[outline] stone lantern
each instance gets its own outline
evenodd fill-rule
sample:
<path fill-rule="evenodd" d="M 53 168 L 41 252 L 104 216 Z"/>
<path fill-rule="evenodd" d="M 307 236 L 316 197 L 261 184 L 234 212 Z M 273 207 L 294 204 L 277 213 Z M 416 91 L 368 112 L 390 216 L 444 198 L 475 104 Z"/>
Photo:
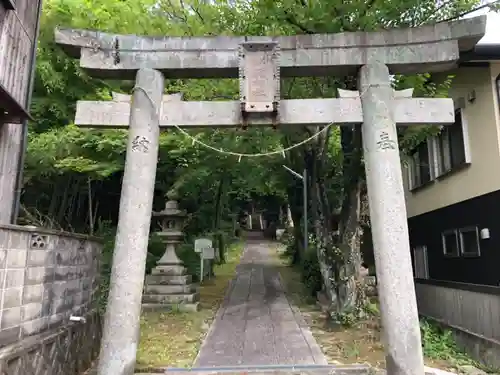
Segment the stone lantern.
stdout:
<path fill-rule="evenodd" d="M 166 204 L 164 209 L 159 212 L 153 212 L 153 216 L 160 219 L 160 224 L 161 230 L 158 234 L 162 239 L 166 246 L 165 252 L 158 262 L 156 267 L 152 270 L 151 275 L 146 275 L 145 289 L 143 297 L 143 308 L 150 309 L 170 309 L 177 307 L 182 310 L 186 310 L 193 311 L 198 309 L 198 294 L 195 287 L 192 283 L 192 276 L 187 274 L 187 271 L 182 262 L 177 256 L 176 251 L 184 236 L 182 229 L 186 215 L 185 211 L 179 209 L 177 201 L 173 199 L 169 199 Z"/>
<path fill-rule="evenodd" d="M 178 257 L 176 253 L 177 247 L 181 243 L 184 236 L 182 230 L 185 218 L 187 215 L 184 211 L 179 209 L 177 201 L 173 200 L 168 200 L 163 210 L 159 212 L 153 212 L 153 217 L 156 217 L 160 219 L 161 232 L 157 233 L 166 245 L 166 250 L 164 254 L 158 262 L 156 269 L 161 270 L 165 273 L 173 273 L 175 274 L 178 267 L 182 267 L 182 262 Z"/>

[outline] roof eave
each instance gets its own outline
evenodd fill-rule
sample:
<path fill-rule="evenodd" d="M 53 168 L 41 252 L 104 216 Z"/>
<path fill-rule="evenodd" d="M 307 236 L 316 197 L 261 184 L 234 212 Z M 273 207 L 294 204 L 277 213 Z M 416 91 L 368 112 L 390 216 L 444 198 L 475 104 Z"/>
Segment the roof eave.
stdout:
<path fill-rule="evenodd" d="M 491 61 L 500 60 L 500 43 L 493 43 L 489 44 L 480 44 L 476 45 L 472 51 L 462 52 L 460 55 L 460 61 L 464 62 L 465 61 Z"/>

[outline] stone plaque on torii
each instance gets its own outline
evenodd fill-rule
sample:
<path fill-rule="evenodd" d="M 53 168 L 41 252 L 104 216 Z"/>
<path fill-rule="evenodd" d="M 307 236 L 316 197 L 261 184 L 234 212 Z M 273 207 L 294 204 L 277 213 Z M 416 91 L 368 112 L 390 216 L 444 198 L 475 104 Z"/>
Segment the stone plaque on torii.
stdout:
<path fill-rule="evenodd" d="M 416 28 L 366 32 L 276 37 L 144 37 L 103 33 L 94 31 L 61 29 L 55 31 L 56 41 L 72 56 L 80 59 L 80 65 L 92 75 L 101 78 L 137 79 L 132 98 L 122 95 L 109 102 L 78 102 L 75 123 L 82 126 L 123 128 L 130 126 L 111 285 L 98 370 L 99 375 L 132 374 L 139 323 L 145 262 L 158 150 L 159 127 L 206 127 L 324 125 L 331 123 L 346 125 L 362 123 L 364 158 L 386 354 L 386 366 L 389 375 L 423 375 L 424 371 L 410 251 L 400 156 L 395 125 L 450 124 L 454 122 L 453 99 L 411 98 L 413 90 L 393 91 L 390 75 L 445 71 L 457 66 L 461 54 L 472 50 L 485 33 L 486 16 Z M 163 96 L 164 84 L 163 73 L 170 78 L 240 78 L 240 100 L 223 102 L 185 102 L 179 97 Z M 339 98 L 281 100 L 279 89 L 280 77 L 346 75 L 358 75 L 359 91 L 339 90 Z"/>

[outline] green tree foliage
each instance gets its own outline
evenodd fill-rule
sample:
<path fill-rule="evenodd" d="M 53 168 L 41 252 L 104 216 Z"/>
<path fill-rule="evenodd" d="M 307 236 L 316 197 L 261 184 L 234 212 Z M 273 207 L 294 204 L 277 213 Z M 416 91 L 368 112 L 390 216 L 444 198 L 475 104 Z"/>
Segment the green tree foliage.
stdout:
<path fill-rule="evenodd" d="M 192 35 L 282 35 L 376 30 L 381 28 L 417 26 L 457 18 L 479 5 L 480 0 L 394 0 L 390 1 L 364 0 L 257 0 L 247 1 L 225 0 L 45 0 L 38 51 L 37 72 L 32 112 L 36 120 L 31 124 L 23 200 L 23 220 L 82 232 L 95 231 L 99 223 L 109 222 L 116 224 L 127 138 L 125 131 L 80 129 L 72 125 L 76 100 L 110 100 L 113 91 L 130 93 L 133 82 L 92 79 L 78 67 L 78 61 L 68 57 L 53 42 L 53 29 L 58 26 L 93 29 L 130 34 L 183 36 Z M 302 213 L 302 183 L 284 170 L 280 165 L 285 164 L 297 171 L 307 169 L 312 247 L 316 254 L 323 279 L 323 287 L 331 299 L 334 315 L 357 314 L 364 301 L 363 291 L 357 288 L 361 258 L 360 245 L 363 223 L 367 221 L 364 176 L 359 127 L 345 128 L 332 127 L 307 144 L 272 158 L 241 158 L 221 154 L 193 143 L 191 139 L 175 130 L 162 133 L 156 187 L 155 208 L 161 208 L 169 191 L 179 194 L 181 204 L 191 213 L 186 228 L 190 235 L 232 229 L 231 215 L 253 202 L 254 206 L 264 208 L 289 206 L 295 227 L 292 256 L 295 263 L 310 263 L 314 256 L 304 253 L 301 229 Z M 213 130 L 190 132 L 191 136 L 216 148 L 245 153 L 267 152 L 290 146 L 321 130 L 314 127 L 279 129 Z M 166 93 L 182 92 L 185 100 L 225 100 L 238 98 L 238 83 L 234 80 L 170 80 L 166 81 Z M 356 89 L 356 77 L 289 78 L 283 81 L 283 97 L 290 98 L 336 97 L 338 88 Z M 418 96 L 446 96 L 452 77 L 436 83 L 428 73 L 415 76 L 396 76 L 394 82 L 397 88 L 413 87 Z M 400 144 L 403 150 L 411 149 L 429 133 L 439 131 L 434 126 L 400 131 Z M 334 235 L 333 228 L 338 226 L 340 234 Z"/>
<path fill-rule="evenodd" d="M 78 61 L 70 58 L 53 42 L 53 29 L 58 26 L 95 29 L 121 33 L 182 35 L 219 34 L 234 28 L 233 22 L 240 22 L 229 5 L 184 4 L 172 2 L 103 0 L 99 1 L 49 0 L 45 1 L 38 52 L 37 75 L 32 112 L 37 120 L 32 123 L 27 157 L 23 200 L 26 215 L 33 221 L 35 210 L 44 214 L 44 223 L 56 223 L 61 228 L 88 231 L 97 219 L 111 220 L 115 222 L 128 133 L 118 130 L 101 131 L 78 128 L 72 125 L 76 100 L 109 100 L 113 91 L 130 93 L 131 82 L 114 82 L 92 79 L 78 67 Z M 228 220 L 228 213 L 236 208 L 235 203 L 257 197 L 277 196 L 283 200 L 285 196 L 273 172 L 275 160 L 244 159 L 239 163 L 234 159 L 194 144 L 184 135 L 176 131 L 170 131 L 161 135 L 157 185 L 157 207 L 161 206 L 165 194 L 173 188 L 182 194 L 182 203 L 195 212 L 204 213 L 192 216 L 190 224 L 195 232 L 218 229 L 213 227 L 213 211 L 220 202 L 210 202 L 220 196 L 225 206 L 217 210 Z M 250 153 L 279 146 L 279 137 L 273 132 L 254 129 L 244 132 L 237 130 L 222 131 L 218 130 L 193 133 L 197 139 L 218 148 Z M 204 80 L 167 80 L 166 93 L 182 92 L 186 100 L 219 100 L 235 98 L 238 93 L 238 83 L 233 80 L 218 81 Z M 89 200 L 92 200 L 94 218 L 89 218 Z M 222 193 L 219 186 L 221 181 L 225 181 Z"/>

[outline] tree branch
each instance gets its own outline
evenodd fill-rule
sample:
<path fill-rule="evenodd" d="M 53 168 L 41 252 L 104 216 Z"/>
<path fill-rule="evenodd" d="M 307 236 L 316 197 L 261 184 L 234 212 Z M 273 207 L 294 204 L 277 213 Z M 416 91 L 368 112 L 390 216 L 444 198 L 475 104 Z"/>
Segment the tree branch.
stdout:
<path fill-rule="evenodd" d="M 303 32 L 307 34 L 314 34 L 314 31 L 299 23 L 295 16 L 290 13 L 286 10 L 284 10 L 285 16 L 285 20 L 302 31 Z"/>
<path fill-rule="evenodd" d="M 190 5 L 190 7 L 194 13 L 198 16 L 201 21 L 201 22 L 205 22 L 203 17 L 200 12 L 198 8 L 196 8 L 192 5 Z"/>
<path fill-rule="evenodd" d="M 462 17 L 479 10 L 490 7 L 495 4 L 499 4 L 500 2 L 500 0 L 495 0 L 497 1 L 492 1 L 494 2 L 484 4 L 476 8 L 472 9 L 468 11 L 457 14 L 454 16 L 444 20 L 438 21 L 437 23 L 447 22 L 455 20 Z"/>

